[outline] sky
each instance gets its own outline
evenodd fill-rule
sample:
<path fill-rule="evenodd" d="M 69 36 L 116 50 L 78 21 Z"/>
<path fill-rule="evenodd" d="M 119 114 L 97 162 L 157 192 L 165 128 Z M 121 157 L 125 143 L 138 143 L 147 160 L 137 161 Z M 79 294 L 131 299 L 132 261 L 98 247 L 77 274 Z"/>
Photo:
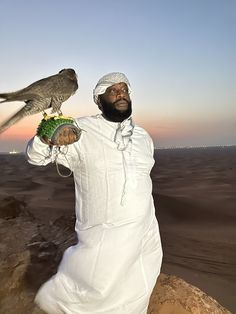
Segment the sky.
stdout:
<path fill-rule="evenodd" d="M 133 120 L 148 131 L 153 139 L 155 147 L 211 146 L 220 145 L 236 145 L 236 108 L 235 104 L 236 64 L 236 0 L 121 0 L 117 1 L 99 0 L 47 0 L 0 0 L 0 93 L 18 90 L 40 79 L 57 73 L 64 68 L 74 68 L 78 75 L 79 85 L 78 91 L 61 106 L 64 115 L 76 117 L 96 114 L 100 112 L 93 100 L 92 91 L 100 77 L 107 73 L 116 71 L 125 73 L 131 84 L 132 92 Z M 29 139 L 34 136 L 42 117 L 41 113 L 22 120 L 0 135 L 0 152 L 14 150 L 24 151 Z M 0 124 L 23 106 L 23 102 L 0 103 Z"/>

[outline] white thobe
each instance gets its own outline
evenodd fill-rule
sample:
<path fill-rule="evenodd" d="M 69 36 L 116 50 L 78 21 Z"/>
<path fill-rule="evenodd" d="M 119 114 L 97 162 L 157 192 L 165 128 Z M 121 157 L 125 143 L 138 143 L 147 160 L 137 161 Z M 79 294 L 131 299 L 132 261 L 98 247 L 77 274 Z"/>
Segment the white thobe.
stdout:
<path fill-rule="evenodd" d="M 73 171 L 75 186 L 76 208 L 76 223 L 75 227 L 78 237 L 78 244 L 67 249 L 64 254 L 56 274 L 42 286 L 36 296 L 36 301 L 43 310 L 51 314 L 75 314 L 80 313 L 99 314 L 140 314 L 146 313 L 150 296 L 160 271 L 162 259 L 162 250 L 158 225 L 156 218 L 152 195 L 152 182 L 149 174 L 154 163 L 153 154 L 153 144 L 151 138 L 145 130 L 135 125 L 129 138 L 125 138 L 127 147 L 121 151 L 117 138 L 118 123 L 108 121 L 100 115 L 80 118 L 76 122 L 83 131 L 81 137 L 78 142 L 61 148 L 59 155 L 56 148 L 49 153 L 49 147 L 43 143 L 36 137 L 29 142 L 27 149 L 27 154 L 29 162 L 36 165 L 45 165 L 56 160 Z"/>

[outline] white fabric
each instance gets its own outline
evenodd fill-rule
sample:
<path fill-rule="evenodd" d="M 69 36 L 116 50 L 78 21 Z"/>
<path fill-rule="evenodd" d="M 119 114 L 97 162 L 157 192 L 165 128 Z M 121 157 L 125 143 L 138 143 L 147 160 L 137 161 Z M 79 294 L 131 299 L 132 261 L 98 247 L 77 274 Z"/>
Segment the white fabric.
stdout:
<path fill-rule="evenodd" d="M 155 215 L 152 194 L 152 184 L 150 176 L 150 171 L 154 163 L 152 141 L 148 134 L 141 128 L 135 125 L 131 131 L 129 145 L 123 150 L 119 150 L 115 138 L 119 124 L 105 120 L 101 115 L 86 117 L 77 120 L 78 125 L 84 130 L 79 141 L 62 149 L 67 154 L 59 154 L 57 158 L 60 163 L 71 169 L 74 173 L 76 200 L 76 224 L 75 229 L 78 235 L 78 244 L 67 249 L 64 254 L 57 273 L 41 287 L 36 297 L 36 301 L 43 310 L 51 314 L 84 314 L 142 314 L 146 313 L 150 295 L 160 271 L 162 259 L 162 251 L 158 225 Z M 48 147 L 36 137 L 28 144 L 27 153 L 29 162 L 36 165 L 45 165 L 54 160 L 57 154 L 48 154 Z M 121 203 L 125 187 L 125 201 Z"/>
<path fill-rule="evenodd" d="M 118 127 L 117 127 L 115 135 L 114 140 L 117 144 L 117 149 L 122 151 L 126 149 L 131 142 L 132 141 L 131 137 L 133 133 L 134 126 L 132 120 L 131 116 L 130 118 L 127 119 L 120 123 L 118 123 Z"/>
<path fill-rule="evenodd" d="M 103 76 L 98 82 L 93 91 L 93 95 L 94 101 L 97 105 L 98 97 L 98 95 L 104 94 L 107 88 L 115 84 L 123 82 L 124 84 L 125 82 L 127 86 L 130 93 L 131 91 L 130 84 L 127 78 L 123 73 L 117 72 L 113 72 Z"/>

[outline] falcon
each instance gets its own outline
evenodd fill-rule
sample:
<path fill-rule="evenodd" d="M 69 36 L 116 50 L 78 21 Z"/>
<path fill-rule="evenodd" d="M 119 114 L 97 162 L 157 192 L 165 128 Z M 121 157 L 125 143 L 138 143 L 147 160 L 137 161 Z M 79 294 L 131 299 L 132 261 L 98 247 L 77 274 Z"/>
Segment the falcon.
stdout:
<path fill-rule="evenodd" d="M 63 69 L 57 74 L 44 78 L 33 83 L 27 87 L 17 91 L 8 93 L 0 93 L 0 98 L 4 99 L 0 103 L 16 101 L 21 101 L 25 102 L 25 106 L 23 107 L 15 114 L 3 123 L 0 126 L 0 133 L 1 133 L 20 120 L 26 116 L 32 115 L 40 112 L 44 112 L 47 108 L 52 108 L 52 113 L 58 113 L 58 115 L 62 115 L 61 108 L 62 103 L 75 93 L 78 88 L 78 84 L 76 72 L 73 69 L 69 68 L 67 69 Z"/>

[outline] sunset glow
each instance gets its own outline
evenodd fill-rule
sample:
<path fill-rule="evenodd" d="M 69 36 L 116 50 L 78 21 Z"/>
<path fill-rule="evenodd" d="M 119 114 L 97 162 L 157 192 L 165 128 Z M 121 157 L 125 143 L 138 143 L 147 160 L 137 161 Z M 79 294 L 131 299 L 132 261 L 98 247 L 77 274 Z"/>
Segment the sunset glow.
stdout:
<path fill-rule="evenodd" d="M 0 77 L 0 93 L 18 90 L 39 79 L 58 73 L 62 68 L 73 67 L 78 74 L 79 86 L 78 92 L 63 104 L 62 109 L 64 114 L 75 117 L 98 114 L 99 110 L 92 100 L 92 91 L 100 77 L 109 72 L 117 71 L 124 72 L 130 81 L 132 89 L 133 115 L 135 122 L 145 128 L 152 136 L 156 147 L 216 145 L 229 145 L 236 144 L 236 111 L 233 87 L 235 83 L 235 75 L 233 65 L 235 61 L 235 53 L 233 53 L 235 20 L 233 15 L 236 5 L 234 1 L 207 0 L 193 1 L 150 1 L 144 2 L 124 1 L 111 3 L 105 0 L 98 3 L 71 0 L 69 5 L 65 2 L 47 1 L 43 0 L 42 4 L 27 1 L 23 3 L 2 1 L 0 5 L 1 12 L 12 12 L 12 19 L 6 14 L 2 15 L 0 22 L 0 33 L 4 41 L 0 53 L 1 70 Z M 42 116 L 38 114 L 24 119 L 0 135 L 0 151 L 7 151 L 16 145 L 23 151 L 27 142 L 35 133 Z M 23 102 L 0 104 L 0 124 L 23 106 Z M 125 8 L 119 16 L 119 24 L 113 20 L 122 7 Z M 21 38 L 23 33 L 26 45 L 22 45 Z M 57 5 L 57 10 L 55 15 L 55 5 Z M 21 17 L 21 23 L 16 16 Z"/>

